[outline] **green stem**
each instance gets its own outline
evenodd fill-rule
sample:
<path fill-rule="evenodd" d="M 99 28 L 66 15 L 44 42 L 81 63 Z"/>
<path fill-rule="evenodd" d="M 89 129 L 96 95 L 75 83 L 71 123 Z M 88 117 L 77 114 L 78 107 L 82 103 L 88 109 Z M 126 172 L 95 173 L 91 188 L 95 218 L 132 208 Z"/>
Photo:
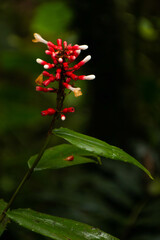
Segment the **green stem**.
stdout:
<path fill-rule="evenodd" d="M 34 162 L 31 168 L 30 167 L 24 176 L 22 180 L 13 194 L 6 207 L 3 211 L 0 217 L 0 223 L 4 220 L 6 213 L 10 207 L 21 189 L 27 180 L 29 179 L 38 163 L 43 155 L 44 152 L 49 142 L 52 135 L 52 130 L 55 122 L 58 118 L 63 106 L 64 98 L 65 97 L 64 90 L 62 83 L 64 81 L 64 77 L 62 72 L 62 76 L 60 81 L 59 82 L 59 87 L 57 95 L 57 100 L 56 107 L 57 111 L 54 116 L 51 123 L 45 142 L 42 148 Z"/>

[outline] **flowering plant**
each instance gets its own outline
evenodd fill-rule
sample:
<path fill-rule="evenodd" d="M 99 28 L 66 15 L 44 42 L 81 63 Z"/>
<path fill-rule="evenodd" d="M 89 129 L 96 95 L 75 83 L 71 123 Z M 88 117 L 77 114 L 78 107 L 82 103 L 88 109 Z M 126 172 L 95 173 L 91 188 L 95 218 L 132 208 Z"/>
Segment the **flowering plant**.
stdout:
<path fill-rule="evenodd" d="M 74 107 L 63 108 L 63 103 L 68 91 L 73 92 L 76 98 L 77 97 L 82 95 L 81 88 L 75 86 L 77 80 L 91 80 L 95 79 L 95 75 L 76 75 L 75 72 L 77 70 L 91 59 L 90 54 L 78 63 L 73 66 L 69 65 L 74 62 L 82 50 L 86 50 L 89 46 L 85 45 L 71 45 L 64 41 L 62 47 L 62 39 L 57 39 L 57 45 L 42 38 L 39 34 L 35 33 L 33 42 L 40 42 L 47 45 L 48 49 L 44 52 L 51 57 L 53 62 L 49 63 L 39 58 L 36 61 L 44 67 L 45 71 L 42 72 L 36 80 L 36 91 L 48 92 L 57 94 L 56 105 L 54 108 L 49 108 L 41 112 L 41 116 L 53 116 L 44 145 L 38 154 L 31 157 L 28 162 L 28 170 L 7 204 L 4 200 L 0 200 L 0 237 L 4 231 L 6 226 L 10 221 L 10 219 L 30 230 L 53 239 L 61 240 L 70 239 L 75 240 L 79 239 L 83 240 L 92 239 L 115 240 L 116 238 L 98 229 L 82 223 L 49 215 L 28 209 L 19 209 L 9 210 L 12 204 L 21 189 L 25 183 L 31 176 L 33 172 L 38 170 L 62 168 L 80 164 L 89 163 L 101 164 L 100 157 L 110 158 L 116 160 L 132 163 L 141 169 L 152 178 L 150 172 L 134 158 L 122 150 L 103 141 L 71 130 L 66 128 L 53 129 L 55 121 L 60 118 L 65 121 L 66 113 L 71 113 L 75 111 Z M 49 141 L 53 134 L 62 138 L 69 142 L 69 144 L 62 144 L 51 148 L 47 148 Z M 53 69 L 55 69 L 55 74 L 48 72 Z M 58 84 L 54 86 L 54 82 L 58 82 Z M 48 79 L 42 79 L 46 77 Z"/>
<path fill-rule="evenodd" d="M 75 97 L 82 96 L 81 88 L 73 86 L 77 80 L 93 80 L 95 77 L 95 75 L 90 75 L 86 76 L 84 75 L 78 76 L 73 73 L 77 70 L 91 59 L 91 56 L 89 55 L 72 67 L 69 67 L 69 64 L 76 60 L 82 50 L 86 50 L 88 47 L 87 45 L 83 45 L 79 46 L 77 44 L 73 46 L 64 41 L 62 47 L 62 40 L 57 38 L 57 45 L 53 44 L 53 43 L 42 38 L 39 34 L 35 33 L 33 42 L 40 42 L 46 44 L 48 48 L 45 52 L 46 54 L 51 56 L 53 63 L 49 63 L 39 58 L 36 59 L 37 63 L 43 65 L 44 69 L 50 69 L 55 68 L 55 76 L 47 71 L 43 71 L 40 75 L 36 80 L 37 86 L 35 91 L 52 92 L 57 94 L 57 99 L 59 103 L 56 109 L 50 108 L 41 112 L 42 115 L 44 116 L 48 115 L 61 114 L 61 119 L 65 121 L 65 117 L 64 113 L 70 112 L 74 112 L 74 108 L 72 107 L 62 109 L 64 99 L 65 95 L 65 88 L 68 89 L 74 93 Z M 52 88 L 48 88 L 47 86 L 56 81 L 58 81 L 59 85 L 58 89 Z M 42 76 L 48 77 L 48 79 L 44 81 Z M 71 80 L 73 82 L 71 85 Z"/>

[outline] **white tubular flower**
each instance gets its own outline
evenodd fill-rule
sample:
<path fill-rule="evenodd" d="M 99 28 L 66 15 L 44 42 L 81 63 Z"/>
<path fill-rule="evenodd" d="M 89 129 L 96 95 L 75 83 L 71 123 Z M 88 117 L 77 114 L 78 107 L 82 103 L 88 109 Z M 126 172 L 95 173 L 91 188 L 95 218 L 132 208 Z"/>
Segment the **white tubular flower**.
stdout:
<path fill-rule="evenodd" d="M 82 59 L 83 63 L 87 63 L 91 58 L 91 55 L 86 56 L 83 60 Z"/>
<path fill-rule="evenodd" d="M 79 49 L 84 50 L 88 49 L 88 45 L 79 45 Z"/>
<path fill-rule="evenodd" d="M 34 36 L 36 38 L 31 41 L 37 43 L 37 42 L 41 42 L 45 44 L 46 44 L 49 42 L 47 41 L 41 37 L 38 33 L 35 33 L 33 34 Z"/>
<path fill-rule="evenodd" d="M 38 64 L 42 64 L 44 61 L 39 58 L 37 58 L 36 61 Z"/>
<path fill-rule="evenodd" d="M 95 79 L 95 75 L 91 74 L 93 75 L 88 75 L 84 77 L 84 80 L 91 80 Z"/>
<path fill-rule="evenodd" d="M 91 55 L 86 56 L 82 61 L 81 61 L 72 68 L 75 70 L 77 70 L 91 59 Z"/>

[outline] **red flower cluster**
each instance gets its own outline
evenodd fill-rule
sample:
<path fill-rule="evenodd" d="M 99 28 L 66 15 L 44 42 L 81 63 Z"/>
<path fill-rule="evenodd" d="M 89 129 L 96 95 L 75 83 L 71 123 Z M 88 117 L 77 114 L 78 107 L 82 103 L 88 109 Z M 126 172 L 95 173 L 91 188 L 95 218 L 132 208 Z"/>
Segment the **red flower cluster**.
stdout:
<path fill-rule="evenodd" d="M 79 55 L 81 51 L 81 50 L 85 50 L 89 47 L 86 45 L 73 45 L 69 44 L 68 45 L 66 41 L 64 41 L 62 46 L 62 41 L 61 39 L 57 39 L 57 45 L 53 44 L 53 43 L 42 38 L 39 34 L 35 33 L 34 34 L 35 39 L 31 41 L 35 42 L 40 42 L 46 44 L 48 48 L 49 49 L 45 51 L 46 54 L 51 56 L 53 63 L 49 63 L 39 58 L 36 59 L 37 63 L 43 65 L 44 69 L 50 69 L 55 68 L 55 75 L 52 74 L 47 71 L 43 71 L 36 80 L 37 85 L 40 85 L 36 87 L 36 91 L 49 92 L 53 92 L 58 93 L 58 89 L 47 87 L 49 84 L 58 81 L 62 83 L 61 85 L 64 89 L 66 88 L 75 93 L 73 94 L 77 97 L 82 95 L 81 88 L 77 87 L 74 87 L 74 82 L 78 80 L 93 80 L 95 77 L 95 75 L 87 75 L 89 76 L 81 75 L 79 76 L 74 73 L 77 70 L 91 59 L 91 58 L 90 54 L 81 61 L 72 67 L 68 65 L 73 62 Z M 59 110 L 52 109 L 54 108 L 50 108 L 46 110 L 41 112 L 43 116 L 56 114 L 55 113 Z M 65 117 L 64 113 L 70 112 L 74 112 L 74 108 L 70 107 L 71 108 L 66 108 L 61 111 L 61 119 L 65 121 Z M 47 80 L 43 80 L 43 76 L 48 78 Z M 71 80 L 73 80 L 73 84 L 70 84 Z"/>

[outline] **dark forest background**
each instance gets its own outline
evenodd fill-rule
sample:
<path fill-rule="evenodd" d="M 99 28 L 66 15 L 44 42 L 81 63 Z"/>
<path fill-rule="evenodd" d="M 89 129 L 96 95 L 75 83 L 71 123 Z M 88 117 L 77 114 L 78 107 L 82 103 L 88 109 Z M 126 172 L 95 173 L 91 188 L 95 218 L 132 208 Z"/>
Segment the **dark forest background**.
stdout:
<path fill-rule="evenodd" d="M 71 43 L 85 44 L 89 45 L 89 49 L 83 52 L 78 59 L 82 60 L 88 54 L 92 54 L 92 60 L 82 68 L 79 74 L 96 74 L 96 80 L 76 83 L 82 88 L 83 96 L 76 99 L 71 95 L 65 102 L 66 106 L 74 106 L 77 110 L 72 116 L 68 115 L 66 121 L 56 124 L 98 138 L 123 149 L 132 155 L 149 169 L 155 178 L 152 182 L 142 171 L 131 165 L 104 158 L 102 166 L 85 165 L 56 171 L 49 170 L 35 173 L 16 199 L 13 207 L 29 207 L 39 211 L 88 223 L 124 240 L 160 240 L 160 113 L 160 69 L 159 65 L 160 51 L 160 0 L 101 0 L 97 1 L 87 0 L 75 1 L 71 0 L 65 1 L 25 0 L 27 1 L 6 0 L 0 2 L 0 107 L 0 198 L 8 200 L 27 169 L 27 161 L 30 156 L 38 152 L 42 145 L 51 119 L 47 117 L 41 117 L 40 111 L 54 106 L 54 99 L 48 94 L 39 93 L 35 91 L 35 80 L 42 71 L 42 67 L 36 63 L 35 58 L 48 59 L 44 52 L 45 48 L 44 44 L 35 44 L 31 42 L 34 32 L 41 34 L 45 39 L 55 42 L 58 37 Z M 17 240 L 21 239 L 39 240 L 45 238 L 19 227 L 12 223 L 1 239 L 6 240 Z M 60 139 L 53 137 L 51 146 L 62 143 Z"/>

